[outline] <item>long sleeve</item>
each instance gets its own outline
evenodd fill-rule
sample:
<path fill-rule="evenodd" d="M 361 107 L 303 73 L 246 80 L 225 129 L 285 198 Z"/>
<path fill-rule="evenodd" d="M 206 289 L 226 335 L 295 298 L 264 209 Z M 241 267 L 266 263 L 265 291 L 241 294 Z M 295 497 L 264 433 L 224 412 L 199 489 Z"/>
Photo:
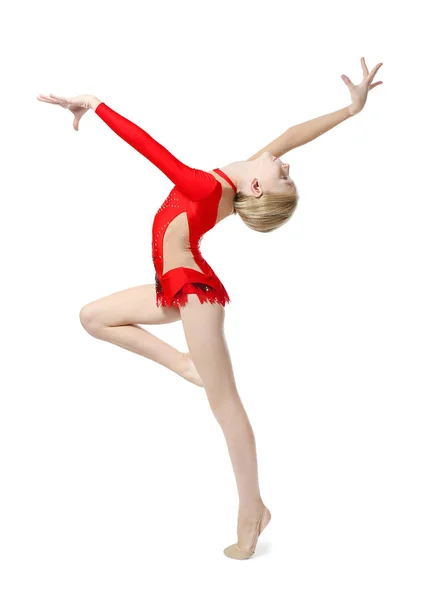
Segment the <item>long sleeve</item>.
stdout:
<path fill-rule="evenodd" d="M 189 167 L 180 161 L 140 127 L 119 114 L 102 102 L 97 107 L 95 111 L 98 116 L 119 136 L 145 157 L 163 172 L 183 194 L 187 195 L 192 200 L 197 201 L 211 196 L 219 184 L 211 174 L 205 171 Z"/>

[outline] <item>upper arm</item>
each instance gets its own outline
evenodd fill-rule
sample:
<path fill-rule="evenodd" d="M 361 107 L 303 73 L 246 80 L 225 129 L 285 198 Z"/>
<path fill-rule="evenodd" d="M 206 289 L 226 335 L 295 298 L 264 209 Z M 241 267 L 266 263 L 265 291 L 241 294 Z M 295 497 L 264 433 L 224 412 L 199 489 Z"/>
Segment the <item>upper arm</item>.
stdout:
<path fill-rule="evenodd" d="M 246 160 L 248 161 L 255 160 L 261 156 L 264 152 L 268 151 L 273 155 L 279 158 L 280 157 L 289 151 L 294 147 L 292 141 L 290 133 L 290 128 L 281 135 L 272 141 L 252 156 Z"/>

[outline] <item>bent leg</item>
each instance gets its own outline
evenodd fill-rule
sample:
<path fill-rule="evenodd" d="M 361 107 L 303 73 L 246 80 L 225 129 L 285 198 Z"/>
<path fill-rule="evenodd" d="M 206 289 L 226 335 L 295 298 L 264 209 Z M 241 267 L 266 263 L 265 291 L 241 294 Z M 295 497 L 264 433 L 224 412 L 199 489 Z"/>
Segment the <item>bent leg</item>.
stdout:
<path fill-rule="evenodd" d="M 120 291 L 89 303 L 80 310 L 80 321 L 84 328 L 94 337 L 109 342 L 145 357 L 162 365 L 201 387 L 201 382 L 191 366 L 191 360 L 188 355 L 180 351 L 138 325 L 143 324 L 150 325 L 171 323 L 181 319 L 179 309 L 172 307 L 156 307 L 156 292 L 154 284 L 146 284 Z"/>

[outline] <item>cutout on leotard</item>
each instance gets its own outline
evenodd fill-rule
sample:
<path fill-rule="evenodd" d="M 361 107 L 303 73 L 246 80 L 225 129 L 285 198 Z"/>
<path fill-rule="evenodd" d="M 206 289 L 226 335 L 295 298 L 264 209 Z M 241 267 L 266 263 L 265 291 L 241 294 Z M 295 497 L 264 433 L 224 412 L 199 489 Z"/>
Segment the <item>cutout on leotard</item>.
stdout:
<path fill-rule="evenodd" d="M 163 246 L 162 250 L 163 260 L 163 270 L 162 275 L 175 268 L 184 267 L 203 272 L 195 260 L 190 246 L 188 218 L 186 212 L 182 212 L 173 219 L 168 225 L 163 238 Z"/>

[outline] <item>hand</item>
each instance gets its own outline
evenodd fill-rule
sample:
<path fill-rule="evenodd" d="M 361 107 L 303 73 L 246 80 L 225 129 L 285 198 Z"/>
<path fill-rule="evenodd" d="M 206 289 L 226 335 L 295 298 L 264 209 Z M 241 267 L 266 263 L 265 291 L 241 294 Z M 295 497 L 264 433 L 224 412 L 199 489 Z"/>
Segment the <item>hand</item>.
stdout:
<path fill-rule="evenodd" d="M 81 95 L 70 98 L 57 96 L 53 94 L 46 95 L 40 94 L 37 99 L 44 102 L 61 105 L 64 109 L 69 109 L 74 115 L 73 127 L 77 132 L 79 127 L 79 122 L 82 117 L 91 107 L 91 103 L 92 95 Z"/>
<path fill-rule="evenodd" d="M 340 75 L 348 87 L 351 95 L 352 103 L 350 107 L 350 111 L 352 115 L 359 113 L 364 106 L 367 98 L 368 91 L 384 82 L 379 81 L 370 85 L 376 73 L 383 63 L 380 63 L 369 73 L 363 56 L 361 59 L 362 68 L 364 77 L 362 82 L 355 86 L 346 75 Z"/>

